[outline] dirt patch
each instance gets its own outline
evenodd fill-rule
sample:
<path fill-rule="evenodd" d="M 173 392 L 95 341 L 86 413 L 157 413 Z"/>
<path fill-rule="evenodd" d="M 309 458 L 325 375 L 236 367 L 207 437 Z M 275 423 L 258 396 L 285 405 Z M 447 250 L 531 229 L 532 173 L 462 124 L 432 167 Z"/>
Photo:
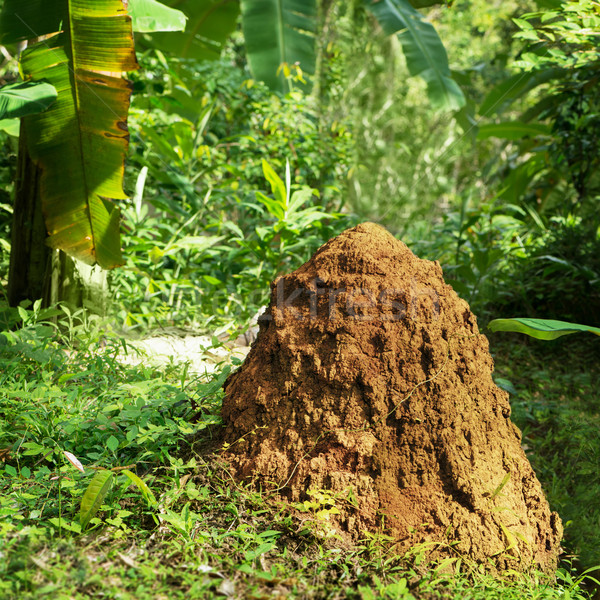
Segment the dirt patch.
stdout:
<path fill-rule="evenodd" d="M 242 368 L 226 382 L 223 410 L 227 459 L 237 479 L 253 478 L 293 502 L 306 501 L 309 491 L 328 490 L 341 514 L 330 517 L 339 534 L 356 541 L 367 532 L 383 531 L 398 541 L 399 551 L 427 541 L 431 556 L 464 556 L 495 569 L 526 569 L 534 565 L 547 572 L 556 568 L 562 529 L 558 514 L 551 513 L 539 483 L 521 447 L 519 430 L 511 422 L 508 395 L 492 381 L 493 363 L 485 336 L 479 333 L 473 313 L 444 280 L 439 264 L 418 259 L 406 246 L 377 225 L 365 223 L 327 242 L 303 267 L 273 282 L 270 305 L 259 321 L 260 331 Z"/>

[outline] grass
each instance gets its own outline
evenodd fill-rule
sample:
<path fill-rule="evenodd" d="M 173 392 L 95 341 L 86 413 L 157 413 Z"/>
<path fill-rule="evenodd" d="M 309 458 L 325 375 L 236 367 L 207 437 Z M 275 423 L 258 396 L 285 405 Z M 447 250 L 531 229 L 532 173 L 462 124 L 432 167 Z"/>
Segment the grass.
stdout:
<path fill-rule="evenodd" d="M 580 564 L 588 568 L 600 564 L 600 546 L 598 542 L 598 530 L 600 526 L 600 391 L 597 384 L 600 379 L 600 340 L 592 335 L 580 334 L 548 342 L 533 340 L 517 334 L 493 334 L 491 347 L 495 350 L 496 375 L 511 382 L 512 417 L 523 433 L 523 442 L 531 462 L 543 486 L 552 508 L 560 513 L 565 527 L 565 549 Z"/>
<path fill-rule="evenodd" d="M 565 563 L 554 582 L 537 575 L 493 577 L 462 561 L 458 574 L 449 574 L 448 564 L 426 565 L 418 548 L 405 557 L 394 554 L 384 536 L 371 535 L 352 548 L 342 547 L 327 534 L 326 521 L 314 511 L 300 512 L 232 483 L 214 455 L 198 451 L 219 424 L 220 389 L 226 370 L 212 378 L 190 378 L 186 369 L 170 366 L 161 371 L 146 366 L 121 366 L 116 355 L 124 349 L 118 338 L 104 336 L 84 321 L 65 332 L 39 322 L 33 312 L 25 312 L 22 328 L 0 334 L 0 597 L 9 599 L 46 598 L 176 599 L 230 598 L 355 599 L 587 599 L 576 571 Z M 588 471 L 600 451 L 596 435 L 598 399 L 592 384 L 599 374 L 580 362 L 583 354 L 544 358 L 522 342 L 518 345 L 503 342 L 496 353 L 499 374 L 516 388 L 515 416 L 524 429 L 530 455 L 554 505 L 572 525 L 567 527 L 570 546 L 593 558 L 592 543 L 600 511 L 590 503 L 598 489 L 598 473 Z M 81 528 L 80 507 L 95 473 L 110 473 L 110 484 L 85 529 Z M 76 468 L 65 451 L 82 461 L 84 473 Z M 143 483 L 137 483 L 126 472 L 135 473 Z"/>

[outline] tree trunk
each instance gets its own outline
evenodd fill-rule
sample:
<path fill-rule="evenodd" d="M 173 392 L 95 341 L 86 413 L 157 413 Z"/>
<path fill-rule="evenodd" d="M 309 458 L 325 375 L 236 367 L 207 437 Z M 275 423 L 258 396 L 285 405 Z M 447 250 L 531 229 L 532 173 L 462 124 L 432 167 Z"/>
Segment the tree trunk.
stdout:
<path fill-rule="evenodd" d="M 25 126 L 21 120 L 15 193 L 11 239 L 11 248 L 7 295 L 10 306 L 15 306 L 27 299 L 33 301 L 44 296 L 44 285 L 51 256 L 51 250 L 46 243 L 47 234 L 42 211 L 40 191 L 41 170 L 31 160 L 27 148 Z"/>
<path fill-rule="evenodd" d="M 44 222 L 40 189 L 41 171 L 31 159 L 27 147 L 25 124 L 21 122 L 15 192 L 8 285 L 7 295 L 10 306 L 16 306 L 27 300 L 33 302 L 38 299 L 42 299 L 42 305 L 47 306 L 66 301 L 72 308 L 86 307 L 96 314 L 105 315 L 108 293 L 106 272 L 98 267 L 91 267 L 67 256 L 64 252 L 51 249 L 47 243 L 48 234 Z"/>

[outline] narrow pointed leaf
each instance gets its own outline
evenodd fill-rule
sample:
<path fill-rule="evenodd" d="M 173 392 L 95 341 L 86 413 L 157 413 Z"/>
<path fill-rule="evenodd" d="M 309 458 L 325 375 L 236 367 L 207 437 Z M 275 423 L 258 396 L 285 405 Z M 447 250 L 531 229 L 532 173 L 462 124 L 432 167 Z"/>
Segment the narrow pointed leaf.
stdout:
<path fill-rule="evenodd" d="M 119 234 L 120 211 L 109 199 L 123 199 L 122 180 L 128 137 L 126 122 L 129 104 L 130 86 L 120 73 L 137 68 L 133 46 L 131 23 L 122 0 L 71 0 L 63 32 L 29 48 L 22 54 L 21 67 L 26 78 L 33 81 L 46 80 L 58 91 L 58 99 L 48 111 L 25 118 L 29 153 L 42 169 L 41 196 L 50 245 L 84 262 L 110 268 L 122 264 Z"/>
<path fill-rule="evenodd" d="M 75 455 L 67 451 L 63 451 L 63 453 L 69 462 L 77 469 L 81 472 L 84 473 L 85 471 L 83 465 Z"/>
<path fill-rule="evenodd" d="M 128 9 L 129 13 L 132 18 L 133 31 L 137 32 L 184 31 L 186 24 L 186 15 L 180 11 L 169 7 L 155 0 L 129 0 Z"/>
<path fill-rule="evenodd" d="M 316 0 L 241 0 L 242 20 L 248 58 L 253 76 L 263 81 L 272 89 L 283 91 L 288 89 L 283 73 L 277 73 L 281 64 L 293 65 L 297 63 L 303 72 L 313 75 L 315 68 L 315 38 L 317 26 L 317 7 Z"/>
<path fill-rule="evenodd" d="M 150 40 L 143 40 L 144 45 L 150 44 L 154 47 L 171 52 L 179 57 L 203 60 L 213 60 L 219 57 L 226 41 L 235 29 L 240 10 L 239 0 L 164 0 L 164 4 L 180 11 L 187 17 L 187 24 L 184 32 L 170 33 L 157 33 L 152 35 Z"/>
<path fill-rule="evenodd" d="M 512 318 L 510 319 L 496 319 L 491 321 L 487 327 L 492 331 L 501 331 L 522 333 L 538 339 L 547 340 L 552 340 L 565 335 L 580 332 L 589 332 L 600 336 L 600 328 L 566 322 L 562 321 L 528 318 Z"/>
<path fill-rule="evenodd" d="M 45 82 L 33 83 L 20 82 L 3 86 L 0 90 L 0 119 L 6 119 L 19 118 L 46 110 L 57 99 L 57 91 L 53 86 Z"/>
<path fill-rule="evenodd" d="M 526 123 L 519 121 L 510 121 L 512 122 L 495 123 L 480 125 L 477 137 L 480 139 L 485 139 L 491 137 L 495 137 L 510 140 L 517 140 L 527 136 L 550 135 L 550 126 L 540 123 Z"/>
<path fill-rule="evenodd" d="M 286 198 L 287 196 L 286 187 L 284 183 L 267 161 L 263 159 L 262 164 L 263 173 L 270 185 L 273 194 L 278 204 L 283 210 L 287 206 Z"/>
<path fill-rule="evenodd" d="M 83 495 L 80 508 L 79 518 L 82 529 L 85 529 L 91 519 L 98 511 L 111 486 L 113 474 L 110 470 L 103 469 L 96 472 Z"/>
<path fill-rule="evenodd" d="M 523 96 L 536 87 L 546 82 L 565 77 L 569 72 L 569 70 L 556 67 L 552 67 L 533 72 L 523 73 L 518 73 L 506 79 L 495 86 L 488 93 L 479 107 L 479 115 L 487 117 L 500 113 L 505 110 L 517 99 Z"/>
<path fill-rule="evenodd" d="M 465 103 L 465 98 L 458 84 L 452 79 L 446 51 L 434 27 L 406 0 L 380 0 L 373 2 L 369 0 L 367 6 L 374 15 L 385 33 L 389 35 L 397 33 L 403 49 L 410 74 L 414 76 L 420 76 L 427 84 L 428 96 L 433 107 L 440 110 L 459 110 Z"/>
<path fill-rule="evenodd" d="M 154 506 L 158 503 L 153 493 L 147 485 L 138 475 L 127 469 L 126 469 L 121 472 L 127 476 L 130 480 L 140 491 L 143 495 L 147 502 L 149 506 Z"/>

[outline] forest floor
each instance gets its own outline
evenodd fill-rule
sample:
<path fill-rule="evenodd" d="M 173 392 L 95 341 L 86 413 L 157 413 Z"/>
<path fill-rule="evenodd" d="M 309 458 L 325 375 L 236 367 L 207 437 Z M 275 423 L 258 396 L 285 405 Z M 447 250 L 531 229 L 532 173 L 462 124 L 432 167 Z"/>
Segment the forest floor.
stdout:
<path fill-rule="evenodd" d="M 124 346 L 119 339 L 81 345 L 67 354 L 33 327 L 0 348 L 0 461 L 0 597 L 9 599 L 48 598 L 175 599 L 233 598 L 352 599 L 571 599 L 589 598 L 578 579 L 584 569 L 600 564 L 597 529 L 600 518 L 600 391 L 599 345 L 581 337 L 545 345 L 507 334 L 490 336 L 498 384 L 510 390 L 514 420 L 524 432 L 523 443 L 554 510 L 559 511 L 566 526 L 565 559 L 554 582 L 536 573 L 495 577 L 467 561 L 433 565 L 423 562 L 423 547 L 398 557 L 384 535 L 370 535 L 353 547 L 341 546 L 330 532 L 319 500 L 288 507 L 257 491 L 235 485 L 215 457 L 198 450 L 218 426 L 222 382 L 247 349 L 203 357 L 208 367 L 200 368 L 189 346 L 199 344 L 170 334 L 168 344 L 181 348 L 180 357 L 196 362 L 194 368 L 163 358 L 166 341 L 156 342 L 155 358 L 130 365 L 119 360 Z M 87 509 L 88 524 L 82 529 L 82 506 Z M 99 472 L 103 490 L 93 488 Z M 81 473 L 73 458 L 81 462 Z"/>

